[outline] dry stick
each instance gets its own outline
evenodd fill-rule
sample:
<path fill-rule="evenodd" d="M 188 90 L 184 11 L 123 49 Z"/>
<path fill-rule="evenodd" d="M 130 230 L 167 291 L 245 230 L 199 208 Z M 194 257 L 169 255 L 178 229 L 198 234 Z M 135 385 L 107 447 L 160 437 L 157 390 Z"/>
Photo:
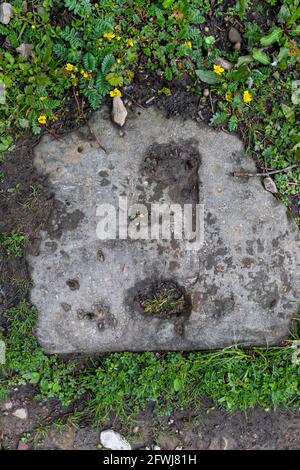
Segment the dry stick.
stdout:
<path fill-rule="evenodd" d="M 126 95 L 134 104 L 142 109 L 147 109 L 143 106 L 133 98 L 132 97 L 132 96 L 128 94 L 128 93 L 123 90 L 124 95 Z"/>
<path fill-rule="evenodd" d="M 88 128 L 90 133 L 96 141 L 100 148 L 106 153 L 107 153 L 106 149 L 105 148 L 101 143 L 97 136 L 92 129 L 81 107 L 80 108 L 80 104 L 76 95 L 75 89 L 73 87 L 73 93 L 76 103 L 78 111 L 79 114 L 83 117 L 86 124 Z"/>
<path fill-rule="evenodd" d="M 283 172 L 288 171 L 295 168 L 300 167 L 300 165 L 298 164 L 294 164 L 281 169 L 268 171 L 261 173 L 263 172 L 256 173 L 252 172 L 248 172 L 238 171 L 233 172 L 233 176 L 238 177 L 253 177 L 257 176 L 258 177 L 262 176 L 266 176 Z"/>
<path fill-rule="evenodd" d="M 55 133 L 55 131 L 54 131 L 48 126 L 46 126 L 46 130 L 57 140 L 62 140 L 60 136 Z"/>

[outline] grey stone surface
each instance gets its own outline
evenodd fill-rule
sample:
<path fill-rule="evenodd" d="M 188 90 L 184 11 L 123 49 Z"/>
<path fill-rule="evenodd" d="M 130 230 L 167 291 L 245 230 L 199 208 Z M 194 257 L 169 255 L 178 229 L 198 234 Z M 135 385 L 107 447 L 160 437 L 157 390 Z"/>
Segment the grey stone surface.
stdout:
<path fill-rule="evenodd" d="M 264 189 L 259 178 L 234 178 L 231 173 L 237 170 L 256 171 L 253 161 L 244 155 L 241 142 L 234 136 L 224 133 L 217 133 L 205 126 L 189 120 L 167 119 L 155 109 L 129 114 L 123 138 L 109 119 L 109 110 L 104 108 L 92 117 L 91 124 L 107 151 L 106 155 L 90 138 L 86 127 L 71 133 L 58 141 L 46 135 L 35 149 L 35 164 L 39 172 L 47 175 L 57 201 L 48 232 L 44 232 L 39 255 L 29 257 L 33 283 L 31 299 L 39 311 L 38 338 L 47 353 L 69 353 L 74 352 L 95 353 L 125 350 L 191 350 L 222 347 L 234 344 L 263 345 L 278 343 L 288 334 L 291 319 L 298 310 L 299 276 L 299 231 L 294 222 L 287 217 L 286 208 Z M 186 240 L 99 240 L 96 233 L 97 222 L 96 207 L 102 203 L 111 203 L 117 207 L 119 196 L 128 196 L 129 204 L 141 202 L 191 203 L 198 202 L 204 204 L 204 245 L 198 250 L 187 250 Z M 145 294 L 144 288 L 159 280 L 176 281 L 185 291 L 184 312 L 165 317 L 143 311 L 140 298 Z"/>

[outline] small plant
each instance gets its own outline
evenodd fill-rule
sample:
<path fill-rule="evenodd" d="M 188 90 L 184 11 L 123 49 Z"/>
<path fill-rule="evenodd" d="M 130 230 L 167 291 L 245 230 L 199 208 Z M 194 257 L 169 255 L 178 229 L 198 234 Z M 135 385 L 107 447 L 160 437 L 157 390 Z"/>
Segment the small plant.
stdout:
<path fill-rule="evenodd" d="M 183 288 L 178 285 L 175 281 L 162 281 L 160 282 L 156 282 L 152 284 L 142 292 L 139 292 L 138 296 L 139 304 L 144 312 L 164 317 L 169 317 L 173 315 L 179 315 L 190 312 L 190 306 L 187 297 Z"/>
<path fill-rule="evenodd" d="M 18 230 L 15 230 L 11 232 L 6 234 L 1 234 L 0 237 L 0 246 L 4 251 L 7 256 L 12 257 L 19 257 L 23 254 L 22 253 L 25 243 L 25 237 L 23 233 Z"/>

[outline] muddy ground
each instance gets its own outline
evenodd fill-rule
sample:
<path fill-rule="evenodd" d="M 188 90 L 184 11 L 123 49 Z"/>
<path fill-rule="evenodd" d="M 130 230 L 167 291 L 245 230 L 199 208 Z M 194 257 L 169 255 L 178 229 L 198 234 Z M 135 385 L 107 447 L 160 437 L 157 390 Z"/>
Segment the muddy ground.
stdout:
<path fill-rule="evenodd" d="M 109 420 L 104 424 L 103 429 L 111 427 L 121 432 L 128 440 L 134 449 L 152 449 L 155 445 L 164 450 L 180 449 L 195 450 L 236 450 L 240 449 L 251 450 L 291 450 L 300 448 L 300 413 L 293 413 L 281 410 L 274 411 L 255 408 L 245 414 L 227 412 L 204 401 L 200 407 L 200 411 L 196 413 L 191 410 L 175 412 L 172 416 L 165 418 L 154 418 L 151 403 L 146 411 L 137 418 L 136 424 L 120 427 L 116 420 Z M 82 450 L 95 450 L 99 448 L 100 434 L 101 429 L 91 427 L 87 423 L 83 423 L 79 426 L 74 423 L 68 423 L 68 413 L 82 409 L 80 402 L 64 409 L 53 399 L 43 402 L 39 402 L 34 399 L 34 389 L 30 386 L 25 386 L 13 392 L 9 401 L 0 402 L 0 442 L 3 449 L 35 450 L 39 449 Z M 26 408 L 28 415 L 27 419 L 21 419 L 13 415 L 14 410 L 22 408 Z M 11 405 L 11 410 L 4 409 Z"/>

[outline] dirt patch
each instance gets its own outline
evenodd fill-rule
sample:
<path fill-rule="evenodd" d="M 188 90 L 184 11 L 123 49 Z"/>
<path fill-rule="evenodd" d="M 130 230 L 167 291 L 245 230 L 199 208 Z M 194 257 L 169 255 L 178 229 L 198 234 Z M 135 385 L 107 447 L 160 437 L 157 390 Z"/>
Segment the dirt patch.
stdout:
<path fill-rule="evenodd" d="M 32 149 L 35 143 L 29 136 L 16 146 L 15 150 L 6 154 L 5 159 L 0 165 L 0 170 L 3 177 L 1 182 L 0 201 L 0 212 L 2 216 L 0 222 L 0 231 L 3 235 L 17 229 L 24 233 L 26 241 L 24 254 L 19 257 L 7 257 L 4 251 L 0 248 L 0 312 L 16 304 L 26 293 L 30 285 L 30 278 L 25 259 L 26 252 L 34 255 L 38 254 L 41 230 L 43 230 L 53 207 L 53 199 L 47 188 L 46 180 L 36 174 L 33 164 L 32 155 Z"/>
<path fill-rule="evenodd" d="M 54 398 L 41 402 L 34 399 L 35 390 L 34 386 L 23 386 L 12 393 L 9 402 L 0 402 L 0 449 L 5 450 L 20 448 L 20 442 L 26 445 L 29 449 L 40 450 L 48 449 L 75 450 L 98 450 L 101 430 L 111 428 L 119 432 L 127 438 L 133 449 L 153 448 L 156 444 L 163 450 L 179 449 L 196 450 L 236 450 L 240 449 L 255 450 L 288 450 L 299 449 L 300 445 L 299 427 L 300 423 L 300 412 L 272 411 L 255 408 L 246 414 L 241 412 L 228 412 L 207 401 L 203 401 L 200 406 L 200 411 L 189 410 L 179 410 L 170 415 L 158 418 L 154 413 L 154 403 L 149 402 L 149 406 L 128 426 L 119 424 L 117 417 L 112 415 L 103 423 L 102 429 L 92 427 L 87 420 L 77 421 L 73 418 L 84 409 L 84 402 L 80 400 L 67 407 L 61 407 Z M 24 420 L 13 417 L 13 412 L 22 406 L 26 408 L 29 417 Z M 5 403 L 10 403 L 11 409 L 6 411 Z"/>

